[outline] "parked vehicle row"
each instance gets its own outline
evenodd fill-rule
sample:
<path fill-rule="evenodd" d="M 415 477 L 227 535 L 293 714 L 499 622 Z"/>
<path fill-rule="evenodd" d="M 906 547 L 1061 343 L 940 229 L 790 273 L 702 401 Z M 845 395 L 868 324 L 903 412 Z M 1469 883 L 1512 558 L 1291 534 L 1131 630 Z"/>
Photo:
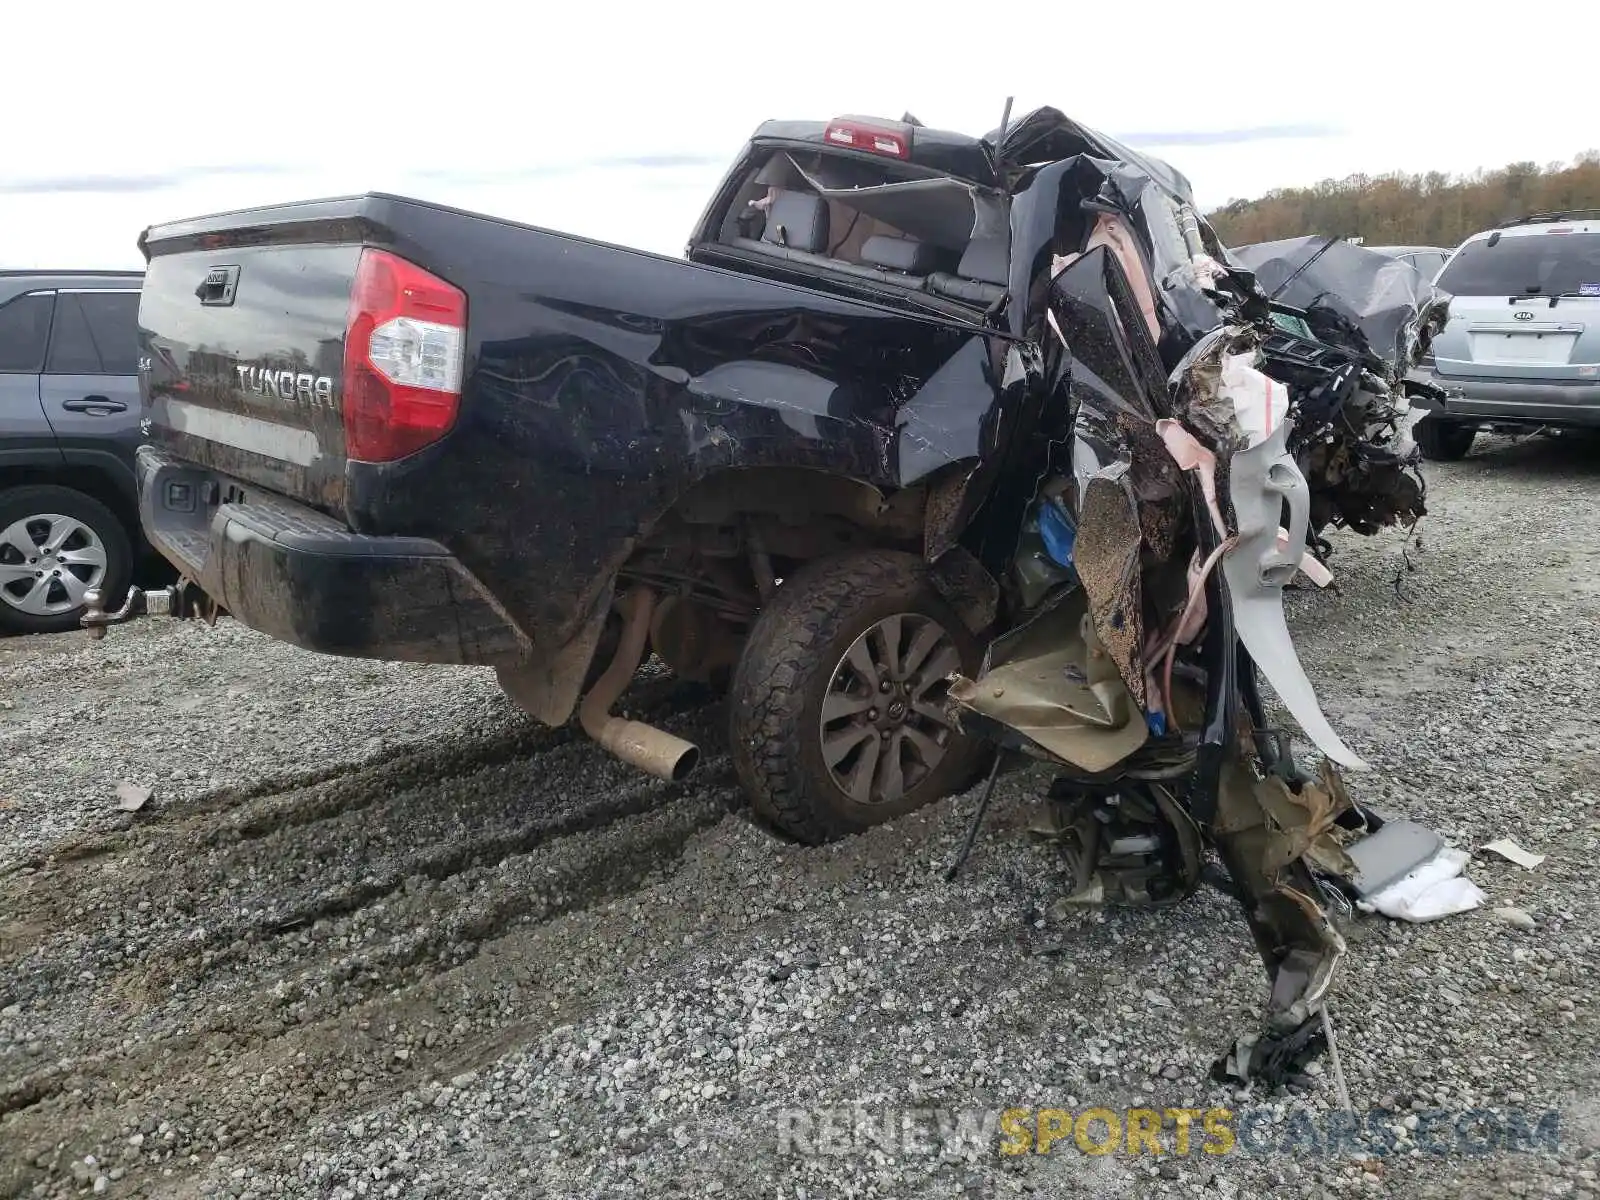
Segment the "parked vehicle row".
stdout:
<path fill-rule="evenodd" d="M 133 453 L 142 439 L 138 364 L 138 312 L 141 278 L 138 272 L 0 272 L 0 630 L 29 634 L 77 628 L 92 588 L 117 596 L 127 587 L 138 558 L 150 551 L 138 525 Z"/>
<path fill-rule="evenodd" d="M 1600 430 L 1600 209 L 1531 215 L 1473 235 L 1454 251 L 1428 246 L 1348 246 L 1334 255 L 1346 259 L 1373 252 L 1409 266 L 1450 298 L 1450 320 L 1433 336 L 1410 376 L 1432 388 L 1416 390 L 1414 405 L 1423 415 L 1414 428 L 1415 439 L 1430 460 L 1457 460 L 1467 455 L 1480 429 L 1515 433 Z M 1325 288 L 1337 291 L 1342 282 L 1321 258 L 1338 238 L 1301 238 L 1235 250 L 1247 261 L 1276 256 L 1290 267 L 1274 276 L 1303 296 Z M 1397 280 L 1386 284 L 1373 277 L 1373 286 L 1404 295 L 1416 285 Z M 1296 267 L 1310 270 L 1304 278 L 1294 275 Z"/>

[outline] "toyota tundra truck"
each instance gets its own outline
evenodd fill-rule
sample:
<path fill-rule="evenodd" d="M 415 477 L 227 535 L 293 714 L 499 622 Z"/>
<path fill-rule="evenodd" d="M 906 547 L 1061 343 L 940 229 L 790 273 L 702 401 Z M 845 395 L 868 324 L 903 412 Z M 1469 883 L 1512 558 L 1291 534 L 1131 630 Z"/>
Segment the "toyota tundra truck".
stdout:
<path fill-rule="evenodd" d="M 1207 291 L 1221 248 L 1194 211 L 1187 181 L 1170 168 L 1044 108 L 979 139 L 903 121 L 856 118 L 763 124 L 713 195 L 680 260 L 386 194 L 297 203 L 156 225 L 140 236 L 147 265 L 140 306 L 141 380 L 149 437 L 136 462 L 142 527 L 186 581 L 161 601 L 168 611 L 226 611 L 246 625 L 313 652 L 493 668 L 508 696 L 542 723 L 579 723 L 620 758 L 667 780 L 683 779 L 699 755 L 692 744 L 611 710 L 649 652 L 679 676 L 725 691 L 733 765 L 758 814 L 797 839 L 814 842 L 860 830 L 966 785 L 985 755 L 949 713 L 949 680 L 978 670 L 989 636 L 1072 571 L 1041 548 L 1035 494 L 1071 441 L 1079 407 L 1112 414 L 1121 388 L 1130 412 L 1170 412 L 1165 374 L 1219 317 Z M 128 610 L 84 618 L 101 635 Z"/>

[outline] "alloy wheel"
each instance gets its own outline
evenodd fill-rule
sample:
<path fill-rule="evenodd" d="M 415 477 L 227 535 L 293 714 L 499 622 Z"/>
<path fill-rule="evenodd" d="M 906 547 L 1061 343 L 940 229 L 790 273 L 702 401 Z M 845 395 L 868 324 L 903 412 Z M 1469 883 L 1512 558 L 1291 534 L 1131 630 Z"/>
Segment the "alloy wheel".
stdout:
<path fill-rule="evenodd" d="M 51 513 L 43 513 L 21 518 L 0 531 L 0 601 L 29 616 L 51 616 L 69 612 L 85 605 L 87 592 L 104 582 L 108 560 L 106 548 L 98 534 L 88 525 L 74 517 Z"/>
<path fill-rule="evenodd" d="M 854 801 L 866 805 L 891 803 L 901 798 L 935 770 L 958 734 L 944 707 L 947 677 L 961 667 L 957 644 L 943 625 L 931 617 L 907 612 L 885 618 L 857 637 L 835 668 L 821 709 L 822 756 L 836 786 Z"/>

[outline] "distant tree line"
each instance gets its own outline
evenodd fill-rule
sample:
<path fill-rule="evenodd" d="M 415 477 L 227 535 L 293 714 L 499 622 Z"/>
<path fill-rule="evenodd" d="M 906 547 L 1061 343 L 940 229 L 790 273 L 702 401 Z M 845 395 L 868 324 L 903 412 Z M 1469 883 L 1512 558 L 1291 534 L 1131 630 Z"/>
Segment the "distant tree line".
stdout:
<path fill-rule="evenodd" d="M 1520 162 L 1495 170 L 1480 170 L 1462 177 L 1433 172 L 1423 174 L 1355 175 L 1302 188 L 1277 189 L 1256 200 L 1233 200 L 1208 215 L 1224 244 L 1241 245 L 1305 235 L 1361 236 L 1372 245 L 1416 244 L 1454 247 L 1471 234 L 1535 213 L 1600 208 L 1600 150 L 1589 150 L 1569 164 Z"/>

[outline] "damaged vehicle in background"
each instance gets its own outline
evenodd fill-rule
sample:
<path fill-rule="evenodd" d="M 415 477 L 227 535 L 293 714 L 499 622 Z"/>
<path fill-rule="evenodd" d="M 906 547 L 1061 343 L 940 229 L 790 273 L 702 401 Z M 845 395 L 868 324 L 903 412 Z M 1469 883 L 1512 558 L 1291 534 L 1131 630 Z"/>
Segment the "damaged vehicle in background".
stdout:
<path fill-rule="evenodd" d="M 1297 572 L 1326 583 L 1324 529 L 1412 523 L 1425 512 L 1401 379 L 1417 347 L 1399 337 L 1378 347 L 1334 306 L 1274 303 L 1217 241 L 1178 172 L 1044 108 L 981 138 L 869 118 L 763 124 L 712 199 L 682 262 L 385 195 L 287 205 L 153 227 L 140 240 L 149 262 L 140 313 L 153 444 L 140 451 L 141 515 L 149 537 L 186 575 L 179 587 L 85 619 L 95 633 L 141 608 L 187 615 L 224 608 L 248 625 L 315 651 L 429 662 L 489 663 L 518 704 L 552 725 L 571 717 L 620 757 L 671 780 L 693 768 L 696 747 L 610 710 L 649 649 L 680 676 L 727 688 L 733 764 L 756 812 L 805 842 L 850 834 L 977 781 L 985 758 L 1025 752 L 1061 772 L 1050 795 L 1084 895 L 1171 903 L 1199 885 L 1205 846 L 1217 847 L 1274 980 L 1267 1033 L 1233 1048 L 1235 1074 L 1272 1074 L 1316 1049 L 1315 1017 L 1343 945 L 1322 904 L 1353 871 L 1341 839 L 1377 827 L 1346 795 L 1334 765 L 1362 765 L 1327 725 L 1289 640 L 1281 591 Z M 1301 771 L 1264 713 L 1263 676 L 1328 759 L 1317 776 Z"/>
<path fill-rule="evenodd" d="M 1375 379 L 1366 392 L 1376 397 L 1395 392 L 1401 416 L 1397 437 L 1387 445 L 1395 454 L 1410 454 L 1414 441 L 1428 457 L 1439 458 L 1438 425 L 1424 419 L 1446 396 L 1426 367 L 1433 360 L 1434 344 L 1452 315 L 1451 296 L 1392 249 L 1366 247 L 1336 237 L 1310 236 L 1230 248 L 1232 259 L 1253 272 L 1261 289 L 1280 307 L 1275 319 L 1285 321 L 1283 305 L 1305 313 L 1305 332 L 1332 343 L 1351 345 L 1352 332 L 1360 335 L 1364 364 Z"/>
<path fill-rule="evenodd" d="M 1438 276 L 1438 284 L 1453 295 L 1451 318 L 1423 365 L 1443 393 L 1417 429 L 1429 457 L 1458 460 L 1468 453 L 1479 430 L 1600 434 L 1600 209 L 1532 215 L 1468 238 Z"/>

